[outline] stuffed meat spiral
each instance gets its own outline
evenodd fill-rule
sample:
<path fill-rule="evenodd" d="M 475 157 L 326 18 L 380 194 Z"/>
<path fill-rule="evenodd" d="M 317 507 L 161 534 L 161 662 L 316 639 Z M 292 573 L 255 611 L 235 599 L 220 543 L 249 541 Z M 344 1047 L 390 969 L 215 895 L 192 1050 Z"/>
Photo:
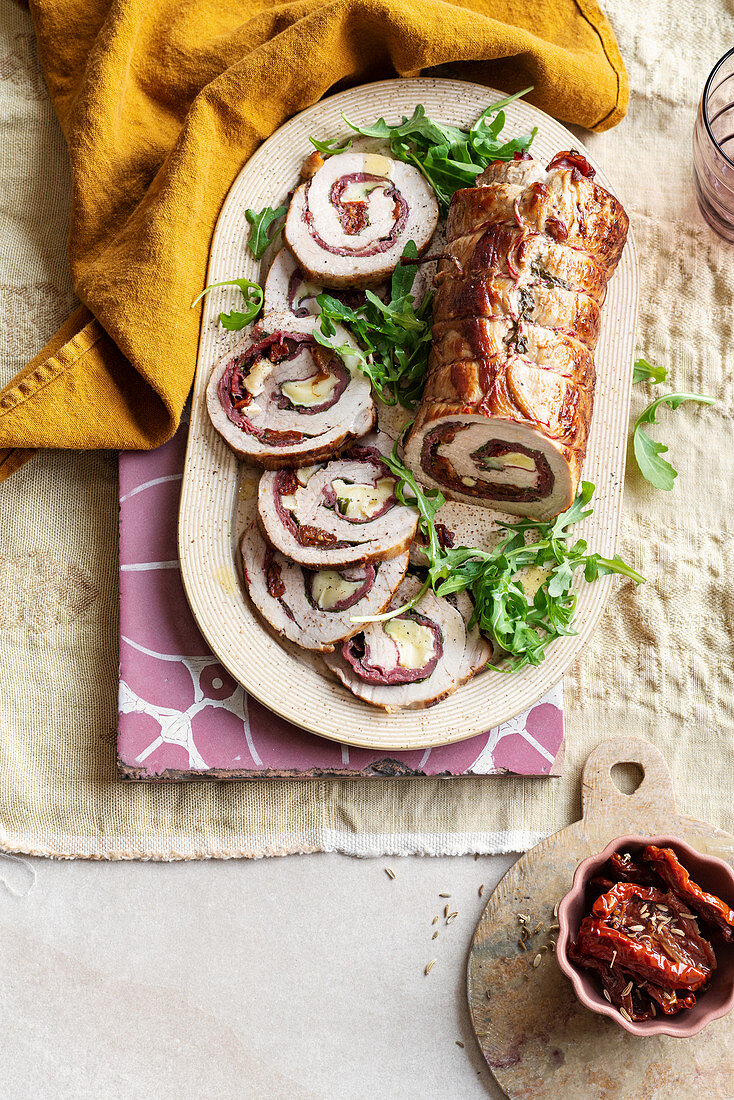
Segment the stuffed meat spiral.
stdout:
<path fill-rule="evenodd" d="M 250 599 L 260 615 L 277 634 L 309 650 L 330 651 L 339 643 L 363 628 L 352 620 L 356 617 L 376 615 L 384 610 L 402 580 L 408 564 L 408 551 L 384 562 L 354 565 L 340 569 L 308 570 L 286 558 L 264 540 L 255 521 L 246 531 L 241 542 L 244 577 Z"/>
<path fill-rule="evenodd" d="M 386 621 L 371 623 L 324 658 L 328 666 L 351 692 L 365 701 L 389 711 L 428 707 L 444 699 L 486 665 L 492 654 L 491 646 L 484 640 L 476 626 L 470 629 L 468 625 L 473 609 L 469 596 L 464 592 L 450 598 L 438 598 L 428 589 L 413 609 Z M 389 607 L 397 609 L 418 594 L 422 581 L 409 574 L 401 583 Z"/>
<path fill-rule="evenodd" d="M 313 176 L 298 187 L 291 200 L 284 232 L 285 239 L 301 270 L 310 280 L 331 287 L 363 287 L 378 284 L 390 275 L 396 266 L 408 241 L 412 239 L 421 253 L 435 232 L 438 216 L 438 205 L 432 188 L 416 168 L 377 154 L 345 153 L 329 157 Z"/>
<path fill-rule="evenodd" d="M 594 171 L 578 153 L 559 153 L 545 170 L 528 158 L 490 165 L 474 188 L 456 191 L 449 210 L 446 247 L 439 269 L 434 307 L 433 344 L 423 401 L 406 446 L 406 460 L 423 483 L 438 488 L 453 499 L 540 519 L 552 518 L 571 504 L 579 482 L 592 412 L 595 371 L 593 355 L 607 282 L 619 261 L 629 222 L 619 202 L 593 180 Z"/>
<path fill-rule="evenodd" d="M 313 334 L 317 319 L 269 314 L 214 368 L 207 389 L 207 406 L 212 423 L 231 448 L 244 459 L 267 469 L 303 465 L 328 458 L 371 430 L 376 416 L 369 379 L 359 369 L 357 357 L 341 356 L 317 343 Z M 341 345 L 354 347 L 354 338 L 338 325 L 336 335 Z"/>
<path fill-rule="evenodd" d="M 266 472 L 260 480 L 258 494 L 259 523 L 268 542 L 288 558 L 308 568 L 341 568 L 348 565 L 396 557 L 408 549 L 418 523 L 418 511 L 399 503 L 395 495 L 396 480 L 382 460 L 381 439 L 371 436 L 332 461 L 301 469 Z"/>

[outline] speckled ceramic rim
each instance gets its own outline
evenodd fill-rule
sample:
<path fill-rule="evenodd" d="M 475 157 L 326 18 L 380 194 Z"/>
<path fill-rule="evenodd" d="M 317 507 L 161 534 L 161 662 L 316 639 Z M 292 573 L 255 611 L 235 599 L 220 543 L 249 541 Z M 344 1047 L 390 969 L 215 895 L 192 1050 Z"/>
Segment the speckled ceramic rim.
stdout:
<path fill-rule="evenodd" d="M 221 663 L 255 698 L 288 721 L 321 736 L 360 747 L 406 751 L 449 744 L 488 731 L 528 709 L 558 682 L 592 635 L 614 582 L 609 575 L 590 585 L 580 582 L 576 618 L 577 635 L 555 641 L 543 663 L 514 675 L 486 671 L 433 708 L 389 714 L 359 700 L 308 661 L 287 651 L 265 631 L 247 602 L 239 578 L 237 555 L 238 461 L 210 424 L 203 395 L 212 366 L 238 339 L 218 324 L 219 311 L 232 308 L 231 292 L 216 289 L 205 300 L 180 509 L 179 550 L 184 588 L 199 628 Z M 214 232 L 207 283 L 239 276 L 258 279 L 258 265 L 246 251 L 248 229 L 244 210 L 282 203 L 297 179 L 301 162 L 310 149 L 309 134 L 325 138 L 349 136 L 341 112 L 357 122 L 372 123 L 379 115 L 396 122 L 422 102 L 428 114 L 454 125 L 469 126 L 487 105 L 505 94 L 482 85 L 428 78 L 393 80 L 355 88 L 326 99 L 287 122 L 253 155 L 232 185 Z M 593 550 L 608 558 L 614 555 L 621 508 L 638 293 L 637 260 L 631 235 L 603 308 L 597 363 L 596 403 L 584 478 L 596 484 L 594 515 L 578 529 Z M 581 146 L 577 138 L 553 119 L 520 100 L 506 108 L 509 132 L 522 133 L 538 125 L 533 154 L 546 164 L 559 149 Z M 585 153 L 605 188 L 613 189 L 590 153 Z"/>
<path fill-rule="evenodd" d="M 730 885 L 729 896 L 722 899 L 734 906 L 734 871 L 724 860 L 702 853 L 677 837 L 661 835 L 649 837 L 634 835 L 623 835 L 611 841 L 600 854 L 589 857 L 580 863 L 575 872 L 572 887 L 559 904 L 558 915 L 559 929 L 556 946 L 556 957 L 560 968 L 572 982 L 575 994 L 580 1003 L 592 1011 L 610 1018 L 625 1030 L 636 1036 L 667 1035 L 678 1038 L 686 1038 L 697 1034 L 709 1023 L 727 1014 L 734 1006 L 734 981 L 728 996 L 722 1004 L 707 1011 L 703 1010 L 693 1023 L 685 1023 L 686 1011 L 671 1017 L 658 1016 L 649 1021 L 631 1022 L 624 1019 L 616 1008 L 609 1004 L 600 992 L 589 995 L 583 987 L 580 972 L 568 959 L 567 950 L 571 935 L 569 910 L 577 898 L 586 888 L 588 882 L 614 852 L 633 846 L 653 844 L 659 847 L 669 847 L 675 850 L 685 866 L 687 857 L 724 873 Z M 705 993 L 697 1004 L 705 1006 Z"/>

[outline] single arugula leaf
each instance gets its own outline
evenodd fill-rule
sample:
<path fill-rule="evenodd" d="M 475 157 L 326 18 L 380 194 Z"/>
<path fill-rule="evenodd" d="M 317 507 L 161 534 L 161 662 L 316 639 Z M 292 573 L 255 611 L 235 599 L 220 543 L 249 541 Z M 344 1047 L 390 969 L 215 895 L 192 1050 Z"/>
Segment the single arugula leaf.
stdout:
<path fill-rule="evenodd" d="M 208 286 L 197 296 L 191 304 L 191 309 L 200 301 L 202 297 L 217 287 L 234 286 L 239 288 L 248 306 L 247 310 L 243 312 L 220 313 L 219 320 L 223 327 L 231 331 L 237 331 L 256 319 L 262 308 L 264 297 L 264 291 L 260 285 L 245 278 L 239 278 L 215 283 Z"/>
<path fill-rule="evenodd" d="M 352 140 L 348 139 L 345 143 L 339 144 L 339 139 L 327 139 L 320 141 L 310 135 L 309 140 L 316 150 L 324 156 L 338 155 L 347 152 L 352 145 Z"/>
<path fill-rule="evenodd" d="M 248 248 L 255 259 L 261 259 L 268 247 L 277 235 L 275 223 L 287 214 L 288 207 L 284 205 L 277 208 L 266 207 L 259 211 L 250 208 L 245 211 L 245 216 L 251 227 L 248 239 Z"/>
<path fill-rule="evenodd" d="M 401 259 L 393 271 L 391 282 L 391 300 L 399 300 L 410 294 L 414 283 L 417 271 L 417 265 L 403 261 L 417 260 L 418 252 L 416 244 L 413 240 L 409 240 L 404 248 Z"/>
<path fill-rule="evenodd" d="M 706 395 L 687 393 L 673 393 L 659 397 L 650 403 L 639 416 L 633 430 L 633 448 L 638 467 L 644 478 L 657 488 L 668 491 L 672 489 L 677 473 L 674 467 L 661 456 L 668 451 L 667 445 L 654 441 L 644 430 L 644 425 L 657 423 L 656 414 L 659 407 L 665 405 L 674 410 L 685 402 L 692 401 L 709 405 L 715 403 L 715 398 Z"/>
<path fill-rule="evenodd" d="M 633 378 L 633 384 L 649 381 L 656 384 L 666 380 L 668 372 L 666 367 L 662 366 L 658 367 L 651 364 L 642 357 L 634 361 Z"/>

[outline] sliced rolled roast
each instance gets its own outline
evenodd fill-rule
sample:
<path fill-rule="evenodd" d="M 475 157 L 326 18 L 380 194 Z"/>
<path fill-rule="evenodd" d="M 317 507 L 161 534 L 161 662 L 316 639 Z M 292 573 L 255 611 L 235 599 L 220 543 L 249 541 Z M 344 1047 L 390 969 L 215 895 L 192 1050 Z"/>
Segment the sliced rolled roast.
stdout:
<path fill-rule="evenodd" d="M 372 436 L 362 444 L 354 445 L 337 459 L 306 468 L 265 472 L 260 481 L 258 493 L 259 522 L 268 542 L 288 558 L 310 568 L 336 568 L 395 557 L 407 550 L 415 533 L 418 517 L 416 510 L 399 504 L 395 496 L 396 481 L 383 461 L 378 445 L 385 445 L 382 440 Z"/>
<path fill-rule="evenodd" d="M 284 231 L 285 240 L 299 267 L 308 279 L 329 287 L 362 287 L 375 285 L 385 280 L 395 268 L 408 241 L 414 240 L 420 253 L 426 248 L 435 230 L 438 217 L 438 205 L 432 188 L 416 168 L 377 154 L 345 153 L 329 157 L 313 176 L 298 187 L 291 200 Z"/>
<path fill-rule="evenodd" d="M 293 256 L 287 248 L 283 248 L 277 254 L 270 268 L 264 287 L 264 314 L 276 313 L 298 317 L 318 316 L 320 311 L 317 299 L 319 295 L 325 292 L 330 294 L 352 308 L 356 308 L 364 303 L 365 299 L 364 291 L 352 289 L 330 290 L 326 291 L 324 286 L 311 280 L 303 274 Z"/>
<path fill-rule="evenodd" d="M 412 610 L 387 621 L 368 624 L 332 654 L 325 656 L 326 663 L 348 689 L 361 699 L 390 711 L 431 706 L 449 695 L 488 662 L 492 651 L 476 629 L 468 632 L 467 623 L 471 613 L 469 597 L 465 593 L 451 600 L 438 598 L 429 590 Z M 409 575 L 402 582 L 390 604 L 390 609 L 399 608 L 415 595 L 422 584 L 417 577 Z"/>
<path fill-rule="evenodd" d="M 253 523 L 244 534 L 241 543 L 244 577 L 250 598 L 257 611 L 276 633 L 307 649 L 327 652 L 362 628 L 352 617 L 377 615 L 387 606 L 405 574 L 408 561 L 408 551 L 386 561 L 348 566 L 339 570 L 327 568 L 316 571 L 307 570 L 286 558 L 263 539 L 257 524 Z"/>
<path fill-rule="evenodd" d="M 355 439 L 369 433 L 377 417 L 368 378 L 360 371 L 357 357 L 346 359 L 317 343 L 313 335 L 316 319 L 272 314 L 265 318 L 227 355 L 214 368 L 207 389 L 207 406 L 212 423 L 234 452 L 249 462 L 269 469 L 313 463 L 337 454 Z M 336 338 L 341 345 L 356 347 L 353 336 L 338 325 Z"/>
<path fill-rule="evenodd" d="M 595 372 L 593 355 L 607 283 L 617 266 L 626 238 L 629 220 L 618 200 L 593 181 L 594 171 L 578 153 L 564 151 L 544 169 L 529 158 L 491 164 L 472 188 L 457 191 L 451 201 L 447 226 L 447 242 L 436 279 L 432 352 L 422 404 L 406 444 L 406 462 L 425 485 L 440 488 L 451 499 L 545 520 L 568 508 L 577 491 L 592 415 Z"/>

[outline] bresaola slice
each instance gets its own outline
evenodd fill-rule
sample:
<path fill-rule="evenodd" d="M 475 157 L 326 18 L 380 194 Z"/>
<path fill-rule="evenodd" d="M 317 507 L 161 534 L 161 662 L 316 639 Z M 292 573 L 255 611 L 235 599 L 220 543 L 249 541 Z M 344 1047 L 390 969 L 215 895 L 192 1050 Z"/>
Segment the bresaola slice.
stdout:
<path fill-rule="evenodd" d="M 481 637 L 478 630 L 468 631 L 467 623 L 470 615 L 470 600 L 464 593 L 462 599 L 439 599 L 429 590 L 412 610 L 387 621 L 368 624 L 335 652 L 324 657 L 327 665 L 353 694 L 367 702 L 389 711 L 428 707 L 444 699 L 488 662 L 492 649 Z M 418 592 L 422 583 L 417 577 L 409 575 L 403 581 L 390 603 L 390 609 L 400 608 Z"/>
<path fill-rule="evenodd" d="M 312 177 L 298 187 L 291 200 L 284 231 L 285 239 L 301 270 L 309 279 L 330 287 L 361 287 L 372 286 L 386 279 L 396 266 L 408 241 L 413 239 L 420 254 L 427 246 L 436 228 L 438 217 L 438 205 L 432 188 L 416 168 L 377 154 L 346 153 L 330 157 Z"/>
<path fill-rule="evenodd" d="M 328 458 L 371 430 L 376 416 L 369 380 L 359 369 L 357 356 L 344 358 L 318 344 L 313 335 L 316 319 L 273 314 L 264 319 L 214 368 L 207 389 L 207 406 L 213 425 L 236 454 L 254 464 L 268 468 L 297 466 Z M 341 346 L 356 347 L 353 337 L 338 325 L 336 336 Z"/>
<path fill-rule="evenodd" d="M 371 437 L 363 443 L 354 445 L 339 458 L 304 469 L 268 471 L 260 479 L 258 494 L 258 511 L 261 528 L 270 544 L 290 559 L 310 568 L 336 568 L 395 557 L 407 550 L 415 533 L 418 517 L 416 510 L 399 504 L 394 495 L 395 480 L 382 460 L 379 437 Z"/>
<path fill-rule="evenodd" d="M 289 560 L 265 542 L 255 522 L 244 533 L 241 544 L 245 583 L 253 605 L 265 621 L 281 636 L 309 650 L 328 651 L 363 628 L 351 620 L 355 617 L 376 615 L 385 609 L 404 576 L 408 561 L 408 551 L 384 562 L 348 566 L 340 570 L 328 569 L 309 571 Z"/>

